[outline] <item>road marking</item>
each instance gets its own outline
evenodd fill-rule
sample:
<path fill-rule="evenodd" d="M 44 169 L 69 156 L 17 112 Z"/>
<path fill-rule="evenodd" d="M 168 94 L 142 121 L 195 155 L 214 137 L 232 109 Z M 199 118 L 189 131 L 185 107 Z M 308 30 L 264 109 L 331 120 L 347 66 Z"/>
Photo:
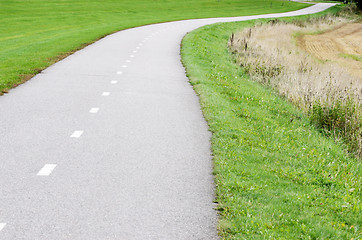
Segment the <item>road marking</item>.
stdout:
<path fill-rule="evenodd" d="M 91 108 L 89 112 L 90 113 L 97 113 L 99 110 L 99 108 Z"/>
<path fill-rule="evenodd" d="M 126 68 L 128 66 L 126 65 L 122 65 L 123 68 Z"/>
<path fill-rule="evenodd" d="M 120 72 L 117 72 L 118 75 L 120 75 L 124 72 L 118 71 Z"/>
<path fill-rule="evenodd" d="M 115 80 L 114 80 L 109 83 L 113 84 L 117 84 L 119 82 Z"/>
<path fill-rule="evenodd" d="M 74 138 L 78 138 L 82 135 L 84 131 L 80 130 L 76 131 L 74 131 L 72 135 L 69 137 Z"/>
<path fill-rule="evenodd" d="M 102 96 L 109 96 L 110 94 L 110 92 L 104 92 L 103 91 Z"/>
<path fill-rule="evenodd" d="M 135 51 L 134 49 L 133 53 L 137 53 L 136 49 Z"/>
<path fill-rule="evenodd" d="M 130 60 L 126 60 L 127 63 L 130 63 L 132 61 Z"/>
<path fill-rule="evenodd" d="M 143 46 L 142 42 L 141 44 L 140 42 L 139 46 Z"/>
<path fill-rule="evenodd" d="M 36 174 L 39 176 L 49 176 L 55 168 L 58 165 L 54 164 L 45 164 L 43 168 Z"/>
<path fill-rule="evenodd" d="M 4 230 L 3 229 L 6 225 L 6 223 L 0 223 L 0 231 Z"/>
<path fill-rule="evenodd" d="M 6 223 L 0 223 L 0 231 L 2 231 L 6 225 Z"/>
<path fill-rule="evenodd" d="M 138 47 L 137 45 L 136 49 L 140 49 L 139 45 Z"/>
<path fill-rule="evenodd" d="M 134 58 L 135 56 L 134 55 L 130 55 L 130 58 Z"/>

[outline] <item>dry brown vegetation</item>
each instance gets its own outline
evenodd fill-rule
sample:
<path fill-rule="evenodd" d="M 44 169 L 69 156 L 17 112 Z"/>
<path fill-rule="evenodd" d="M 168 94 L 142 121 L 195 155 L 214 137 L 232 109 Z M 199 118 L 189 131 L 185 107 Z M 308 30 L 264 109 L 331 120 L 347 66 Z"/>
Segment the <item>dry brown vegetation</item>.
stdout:
<path fill-rule="evenodd" d="M 341 66 L 348 70 L 350 74 L 358 78 L 362 76 L 362 27 L 362 23 L 357 22 L 355 23 L 343 24 L 335 28 L 333 28 L 321 34 L 306 34 L 298 36 L 298 46 L 302 47 L 306 51 L 313 55 L 317 58 L 326 61 L 331 60 L 338 63 Z"/>
<path fill-rule="evenodd" d="M 276 20 L 250 28 L 235 34 L 230 38 L 229 45 L 232 51 L 236 54 L 238 63 L 250 74 L 253 79 L 274 88 L 281 94 L 310 114 L 312 120 L 320 127 L 326 130 L 338 139 L 343 138 L 349 142 L 349 149 L 362 157 L 362 125 L 361 121 L 362 87 L 362 76 L 361 72 L 362 64 L 360 58 L 362 54 L 361 44 L 362 23 L 352 23 L 348 18 L 327 16 L 321 18 L 312 20 L 291 22 L 283 22 Z"/>

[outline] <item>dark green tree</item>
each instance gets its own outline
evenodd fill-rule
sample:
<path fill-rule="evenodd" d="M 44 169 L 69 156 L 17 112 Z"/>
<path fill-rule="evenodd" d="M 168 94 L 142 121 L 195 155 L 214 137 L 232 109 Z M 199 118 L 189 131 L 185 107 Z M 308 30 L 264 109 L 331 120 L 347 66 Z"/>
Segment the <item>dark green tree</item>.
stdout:
<path fill-rule="evenodd" d="M 339 0 L 339 1 L 344 3 L 346 4 L 350 3 L 354 3 L 356 4 L 358 8 L 362 10 L 362 0 Z"/>
<path fill-rule="evenodd" d="M 362 10 L 362 0 L 355 0 L 357 7 Z"/>

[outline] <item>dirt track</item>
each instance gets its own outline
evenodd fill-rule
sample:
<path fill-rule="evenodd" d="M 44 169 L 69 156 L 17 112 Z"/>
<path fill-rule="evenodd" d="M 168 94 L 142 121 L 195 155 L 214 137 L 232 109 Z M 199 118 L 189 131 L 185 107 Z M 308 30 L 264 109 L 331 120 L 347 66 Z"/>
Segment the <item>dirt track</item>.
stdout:
<path fill-rule="evenodd" d="M 349 24 L 345 24 L 336 28 L 321 34 L 313 35 L 302 35 L 298 40 L 299 46 L 319 59 L 335 61 L 345 68 L 353 75 L 362 79 L 362 63 L 361 59 L 362 53 L 362 23 L 351 23 Z"/>

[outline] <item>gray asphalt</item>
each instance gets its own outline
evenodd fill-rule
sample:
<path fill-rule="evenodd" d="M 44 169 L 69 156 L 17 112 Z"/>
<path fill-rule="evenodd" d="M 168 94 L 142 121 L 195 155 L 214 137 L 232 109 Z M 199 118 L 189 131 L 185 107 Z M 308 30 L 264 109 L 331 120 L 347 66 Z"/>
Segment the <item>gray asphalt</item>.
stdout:
<path fill-rule="evenodd" d="M 0 98 L 0 185 L 1 193 L 0 216 L 0 239 L 103 239 L 218 239 L 216 228 L 217 222 L 217 212 L 213 209 L 214 191 L 210 145 L 210 133 L 199 106 L 198 98 L 189 84 L 180 60 L 180 41 L 186 33 L 201 26 L 217 22 L 238 21 L 260 18 L 291 16 L 320 12 L 333 4 L 318 4 L 309 8 L 294 12 L 246 17 L 190 20 L 152 25 L 130 29 L 113 34 L 79 51 L 45 70 L 26 83 Z M 37 175 L 45 164 L 57 164 L 47 177 Z M 83 131 L 80 137 L 70 137 L 76 131 Z M 98 108 L 98 113 L 90 113 L 91 108 Z"/>

